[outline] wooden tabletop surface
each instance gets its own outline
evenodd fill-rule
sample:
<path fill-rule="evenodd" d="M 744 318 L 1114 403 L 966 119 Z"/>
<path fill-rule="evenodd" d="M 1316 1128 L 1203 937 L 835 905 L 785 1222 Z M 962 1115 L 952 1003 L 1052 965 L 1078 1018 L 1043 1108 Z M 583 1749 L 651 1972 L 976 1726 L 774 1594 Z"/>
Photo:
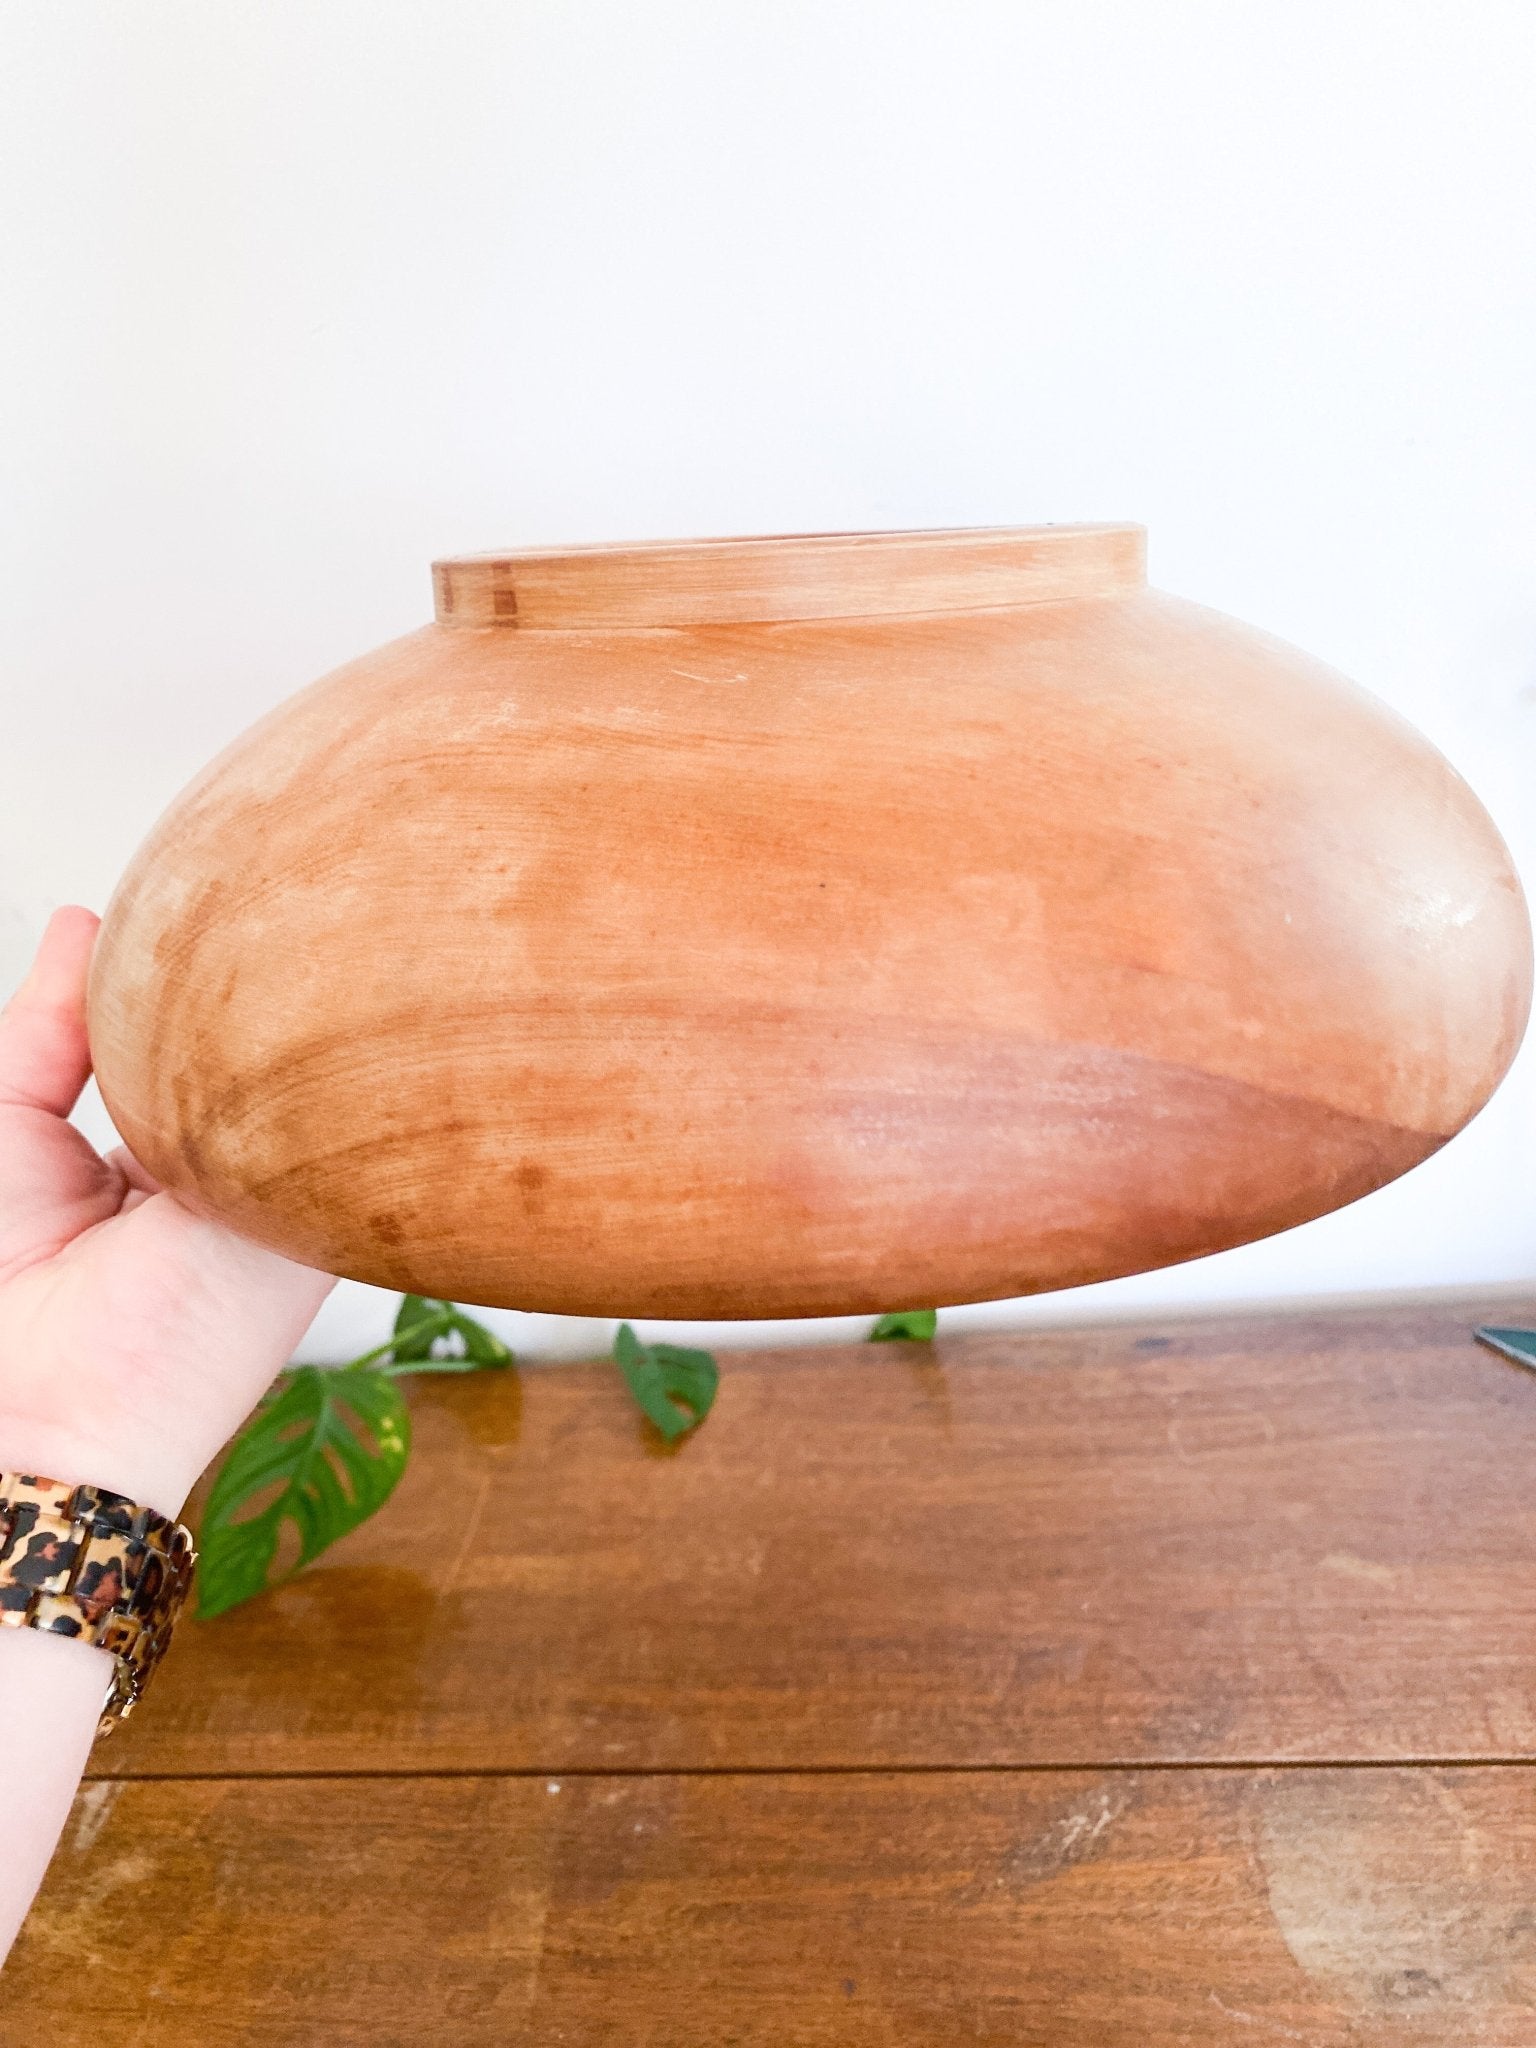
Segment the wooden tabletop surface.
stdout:
<path fill-rule="evenodd" d="M 390 1508 L 287 1588 L 208 1625 L 188 1622 L 143 1714 L 97 1750 L 60 1853 L 0 1987 L 0 2047 L 223 2048 L 223 2044 L 626 2044 L 626 2048 L 1028 2048 L 1311 2043 L 1316 2048 L 1532 2048 L 1536 2003 L 1536 1379 L 1472 1342 L 1475 1321 L 1536 1322 L 1536 1302 L 1459 1301 L 727 1355 L 717 1409 L 694 1440 L 662 1450 L 608 1366 L 423 1381 L 413 1395 L 418 1450 Z"/>

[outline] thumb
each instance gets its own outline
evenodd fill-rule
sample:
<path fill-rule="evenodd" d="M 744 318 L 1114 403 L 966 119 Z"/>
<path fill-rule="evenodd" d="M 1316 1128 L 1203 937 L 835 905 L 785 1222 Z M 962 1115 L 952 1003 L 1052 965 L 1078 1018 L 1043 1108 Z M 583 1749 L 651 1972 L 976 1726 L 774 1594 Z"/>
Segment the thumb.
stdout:
<path fill-rule="evenodd" d="M 85 907 L 68 906 L 53 913 L 28 976 L 0 1015 L 0 1106 L 36 1109 L 61 1118 L 68 1115 L 90 1075 L 90 1060 L 85 1013 L 86 983 L 99 919 Z"/>

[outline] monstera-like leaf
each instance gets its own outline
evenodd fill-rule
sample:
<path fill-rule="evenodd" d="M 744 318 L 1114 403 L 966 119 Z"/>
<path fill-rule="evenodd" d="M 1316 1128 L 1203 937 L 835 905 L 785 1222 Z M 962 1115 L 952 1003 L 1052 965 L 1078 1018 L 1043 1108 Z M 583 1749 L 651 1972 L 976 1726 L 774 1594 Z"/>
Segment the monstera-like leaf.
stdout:
<path fill-rule="evenodd" d="M 382 1507 L 406 1466 L 410 1443 L 410 1419 L 400 1391 L 389 1372 L 365 1365 L 328 1369 L 305 1365 L 289 1374 L 238 1437 L 211 1491 L 199 1536 L 199 1614 L 209 1618 L 248 1599 L 268 1586 L 285 1522 L 297 1531 L 298 1549 L 287 1570 L 298 1570 Z"/>

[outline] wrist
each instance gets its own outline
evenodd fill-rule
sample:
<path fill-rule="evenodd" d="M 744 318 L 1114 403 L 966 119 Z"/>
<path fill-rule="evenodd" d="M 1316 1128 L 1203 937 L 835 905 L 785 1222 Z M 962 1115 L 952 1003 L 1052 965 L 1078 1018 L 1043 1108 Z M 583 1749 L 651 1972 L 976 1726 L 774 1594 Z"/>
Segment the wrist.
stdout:
<path fill-rule="evenodd" d="M 178 1521 L 98 1483 L 74 1482 L 42 1474 L 0 1473 L 0 1622 L 6 1630 L 54 1634 L 113 1657 L 112 1686 L 100 1709 L 100 1729 L 105 1733 L 131 1711 L 154 1675 L 191 1587 L 197 1557 L 190 1534 Z"/>
<path fill-rule="evenodd" d="M 31 1474 L 67 1483 L 95 1485 L 123 1496 L 173 1520 L 179 1517 L 187 1497 L 207 1461 L 200 1451 L 160 1431 L 96 1431 L 47 1418 L 10 1414 L 0 1407 L 0 1471 Z"/>

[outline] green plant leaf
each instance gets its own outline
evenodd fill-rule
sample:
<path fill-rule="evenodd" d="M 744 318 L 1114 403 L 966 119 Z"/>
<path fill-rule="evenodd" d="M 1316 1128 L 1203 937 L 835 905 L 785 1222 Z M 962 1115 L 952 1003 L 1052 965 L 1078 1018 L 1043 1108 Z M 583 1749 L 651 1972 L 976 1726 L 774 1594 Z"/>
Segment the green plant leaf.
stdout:
<path fill-rule="evenodd" d="M 501 1366 L 512 1363 L 513 1355 L 509 1348 L 486 1327 L 460 1310 L 455 1310 L 452 1328 L 463 1341 L 466 1358 L 477 1366 Z"/>
<path fill-rule="evenodd" d="M 619 1327 L 612 1352 L 638 1406 L 668 1441 L 675 1441 L 698 1426 L 710 1411 L 718 1387 L 719 1371 L 711 1353 L 664 1343 L 644 1344 L 626 1321 Z"/>
<path fill-rule="evenodd" d="M 919 1341 L 931 1341 L 936 1333 L 937 1310 L 933 1309 L 919 1309 L 884 1314 L 877 1320 L 866 1341 L 914 1340 Z"/>
<path fill-rule="evenodd" d="M 253 1597 L 267 1587 L 284 1523 L 292 1521 L 299 1538 L 296 1571 L 375 1513 L 392 1493 L 409 1456 L 410 1422 L 402 1396 L 389 1373 L 363 1364 L 334 1369 L 300 1366 L 287 1375 L 275 1399 L 260 1408 L 237 1437 L 214 1482 L 202 1520 L 199 1542 L 199 1616 L 208 1619 Z"/>
<path fill-rule="evenodd" d="M 1477 1339 L 1508 1358 L 1536 1372 L 1536 1330 L 1521 1327 L 1483 1326 L 1475 1329 L 1474 1334 Z"/>
<path fill-rule="evenodd" d="M 393 1339 L 389 1349 L 395 1363 L 430 1359 L 433 1341 L 446 1327 L 445 1320 L 450 1304 L 406 1293 L 402 1298 L 393 1328 Z"/>
<path fill-rule="evenodd" d="M 506 1367 L 514 1362 L 511 1350 L 485 1326 L 452 1303 L 408 1294 L 402 1298 L 390 1344 L 364 1356 L 368 1361 L 388 1350 L 395 1376 L 402 1372 L 463 1372 L 488 1367 Z M 445 1348 L 457 1340 L 458 1349 Z"/>

